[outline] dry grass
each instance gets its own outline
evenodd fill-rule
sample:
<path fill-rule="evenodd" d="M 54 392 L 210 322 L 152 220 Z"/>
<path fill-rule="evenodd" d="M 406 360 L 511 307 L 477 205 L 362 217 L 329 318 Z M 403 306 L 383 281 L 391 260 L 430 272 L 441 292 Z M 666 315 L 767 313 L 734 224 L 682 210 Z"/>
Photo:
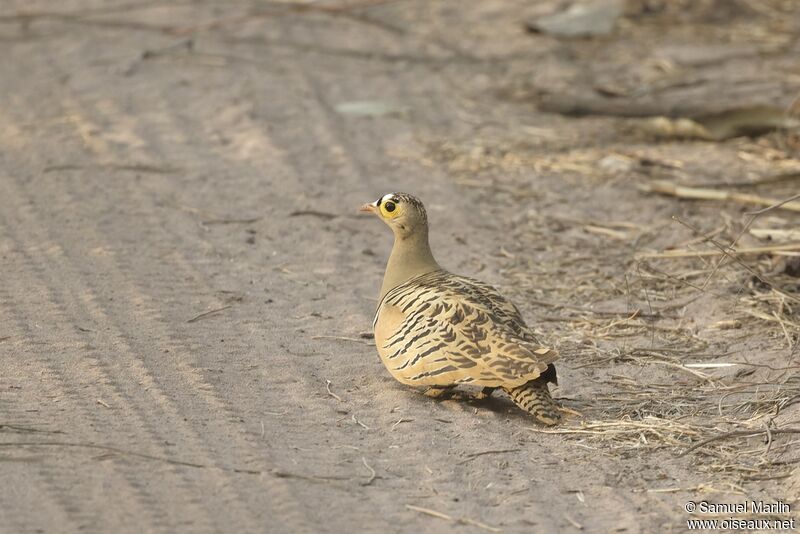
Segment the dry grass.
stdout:
<path fill-rule="evenodd" d="M 604 287 L 596 283 L 592 296 L 608 302 L 624 296 L 629 314 L 608 317 L 562 309 L 563 316 L 549 319 L 562 325 L 565 345 L 574 344 L 574 367 L 603 371 L 603 392 L 578 409 L 589 415 L 586 420 L 556 431 L 581 444 L 605 450 L 646 452 L 665 450 L 677 456 L 688 454 L 703 459 L 696 464 L 710 475 L 712 485 L 727 484 L 740 487 L 748 481 L 788 477 L 799 458 L 792 452 L 800 441 L 798 424 L 780 415 L 800 402 L 800 360 L 796 351 L 800 335 L 800 319 L 792 289 L 797 282 L 784 276 L 767 276 L 762 268 L 770 262 L 748 262 L 722 254 L 711 261 L 701 256 L 651 264 L 634 259 L 627 267 L 625 293 L 610 279 Z M 708 242 L 693 245 L 719 250 Z"/>
<path fill-rule="evenodd" d="M 651 177 L 633 169 L 622 179 L 595 172 L 607 152 L 579 149 L 546 156 L 510 144 L 471 140 L 461 146 L 454 142 L 432 144 L 433 159 L 444 163 L 457 181 L 467 180 L 495 198 L 510 193 L 516 200 L 537 197 L 537 204 L 570 208 L 533 211 L 518 219 L 496 254 L 505 291 L 522 306 L 545 337 L 556 343 L 572 379 L 578 383 L 561 402 L 582 415 L 555 429 L 532 428 L 531 432 L 557 434 L 581 447 L 621 455 L 668 454 L 708 477 L 704 488 L 741 488 L 750 481 L 786 478 L 800 461 L 800 409 L 800 318 L 799 281 L 782 268 L 787 255 L 794 255 L 799 245 L 763 239 L 793 235 L 799 216 L 784 208 L 796 206 L 795 196 L 769 182 L 777 190 L 747 197 L 723 191 L 706 197 L 717 204 L 707 211 L 708 201 L 689 216 L 651 220 L 635 205 L 650 197 L 640 191 Z M 619 210 L 612 215 L 588 217 L 594 207 L 591 190 L 603 179 L 620 193 Z M 767 208 L 744 214 L 735 214 L 738 199 Z M 698 205 L 680 195 L 670 201 L 690 209 Z M 657 167 L 681 173 L 683 161 Z M 766 198 L 792 199 L 767 205 Z M 782 163 L 777 173 L 785 166 L 797 167 L 800 162 Z M 770 231 L 749 231 L 764 224 Z"/>

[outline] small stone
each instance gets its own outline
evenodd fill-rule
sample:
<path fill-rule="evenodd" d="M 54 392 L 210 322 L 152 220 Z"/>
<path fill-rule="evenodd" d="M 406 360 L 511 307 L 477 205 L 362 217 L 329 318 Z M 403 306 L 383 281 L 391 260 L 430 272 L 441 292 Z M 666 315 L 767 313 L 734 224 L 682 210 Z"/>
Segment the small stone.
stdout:
<path fill-rule="evenodd" d="M 623 14 L 623 4 L 621 0 L 599 0 L 595 1 L 574 3 L 564 11 L 540 18 L 533 22 L 528 24 L 528 30 L 532 32 L 539 32 L 562 37 L 586 37 L 606 35 L 612 32 L 617 20 Z"/>

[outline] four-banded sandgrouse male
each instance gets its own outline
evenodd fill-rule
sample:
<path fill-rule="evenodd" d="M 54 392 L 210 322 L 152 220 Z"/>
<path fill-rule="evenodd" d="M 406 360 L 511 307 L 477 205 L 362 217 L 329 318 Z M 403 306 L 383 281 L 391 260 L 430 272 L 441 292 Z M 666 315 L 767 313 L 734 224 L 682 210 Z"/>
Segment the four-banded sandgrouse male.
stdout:
<path fill-rule="evenodd" d="M 374 213 L 394 231 L 394 244 L 388 262 L 373 323 L 375 341 L 380 358 L 394 378 L 409 386 L 430 386 L 426 394 L 436 396 L 459 384 L 483 386 L 482 396 L 488 396 L 496 387 L 505 390 L 516 404 L 546 426 L 556 424 L 561 416 L 549 393 L 548 382 L 556 382 L 554 362 L 559 354 L 553 349 L 542 346 L 525 323 L 518 309 L 489 285 L 473 279 L 456 275 L 441 268 L 432 255 L 428 240 L 428 222 L 424 206 L 416 197 L 403 193 L 391 193 L 361 207 L 361 211 Z"/>

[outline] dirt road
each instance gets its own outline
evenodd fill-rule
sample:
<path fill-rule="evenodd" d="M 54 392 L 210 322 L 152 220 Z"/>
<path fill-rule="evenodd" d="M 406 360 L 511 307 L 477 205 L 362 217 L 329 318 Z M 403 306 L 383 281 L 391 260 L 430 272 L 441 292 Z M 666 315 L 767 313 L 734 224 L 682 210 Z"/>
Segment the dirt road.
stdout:
<path fill-rule="evenodd" d="M 559 48 L 553 39 L 525 34 L 524 21 L 545 9 L 525 2 L 397 2 L 360 9 L 320 9 L 269 2 L 70 2 L 5 2 L 0 12 L 0 202 L 0 532 L 515 532 L 684 530 L 688 499 L 789 498 L 784 479 L 743 482 L 740 474 L 701 469 L 698 457 L 679 457 L 658 439 L 685 447 L 727 426 L 643 429 L 624 443 L 540 432 L 503 397 L 486 402 L 432 401 L 392 381 L 367 337 L 391 237 L 379 221 L 357 217 L 357 206 L 390 191 L 414 192 L 428 204 L 434 252 L 447 268 L 492 282 L 515 299 L 533 324 L 564 353 L 558 395 L 566 407 L 592 421 L 674 415 L 684 404 L 636 409 L 626 404 L 594 405 L 621 388 L 636 397 L 636 383 L 665 383 L 694 390 L 708 382 L 675 368 L 624 357 L 641 340 L 676 348 L 671 329 L 692 338 L 727 312 L 708 300 L 684 323 L 651 321 L 619 338 L 612 335 L 633 309 L 645 307 L 647 282 L 626 277 L 635 251 L 679 244 L 693 237 L 668 218 L 677 212 L 716 225 L 720 205 L 680 205 L 676 199 L 645 195 L 597 163 L 623 146 L 673 161 L 680 154 L 690 167 L 709 160 L 708 147 L 619 137 L 616 118 L 580 119 L 539 112 L 519 98 L 505 98 L 525 72 L 558 79 Z M 737 347 L 787 364 L 780 324 L 757 325 Z M 569 314 L 594 306 L 623 312 L 576 323 Z M 725 166 L 742 147 L 721 145 L 712 159 Z M 551 302 L 563 298 L 578 308 L 558 311 Z M 566 427 L 578 428 L 582 416 L 573 414 Z M 707 353 L 726 354 L 709 340 Z M 703 400 L 715 409 L 721 394 Z M 740 284 L 733 274 L 720 283 Z"/>

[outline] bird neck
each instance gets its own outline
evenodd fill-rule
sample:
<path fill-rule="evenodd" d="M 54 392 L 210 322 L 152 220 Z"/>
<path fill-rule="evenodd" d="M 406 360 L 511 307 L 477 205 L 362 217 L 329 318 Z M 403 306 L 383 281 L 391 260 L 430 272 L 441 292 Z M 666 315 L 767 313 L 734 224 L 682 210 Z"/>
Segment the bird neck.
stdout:
<path fill-rule="evenodd" d="M 441 268 L 434 258 L 429 245 L 427 229 L 404 236 L 396 233 L 393 247 L 387 265 L 379 299 L 379 303 L 388 291 L 415 277 Z"/>

